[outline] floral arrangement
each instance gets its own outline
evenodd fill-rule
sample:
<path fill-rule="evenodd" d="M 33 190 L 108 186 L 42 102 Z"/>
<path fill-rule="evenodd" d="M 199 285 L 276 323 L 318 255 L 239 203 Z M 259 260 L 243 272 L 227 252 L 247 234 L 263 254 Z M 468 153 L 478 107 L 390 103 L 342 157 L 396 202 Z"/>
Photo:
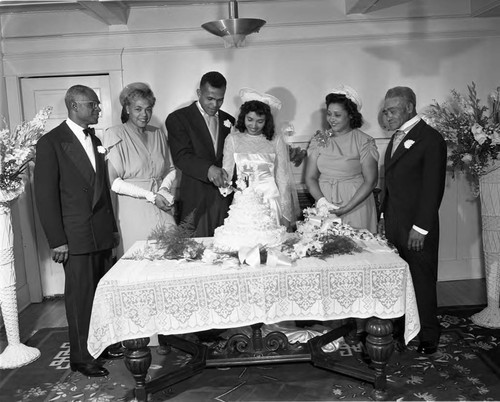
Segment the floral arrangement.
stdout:
<path fill-rule="evenodd" d="M 316 208 L 305 208 L 303 212 L 305 220 L 297 223 L 297 233 L 299 236 L 298 240 L 288 245 L 292 247 L 296 258 L 301 258 L 310 256 L 314 256 L 324 258 L 335 255 L 360 253 L 363 249 L 357 242 L 367 240 L 376 240 L 376 236 L 366 230 L 357 230 L 348 225 L 342 223 L 340 218 L 332 214 L 326 214 Z"/>
<path fill-rule="evenodd" d="M 45 124 L 52 111 L 52 107 L 45 107 L 37 113 L 33 120 L 19 124 L 12 134 L 6 127 L 0 131 L 0 190 L 3 195 L 10 193 L 17 196 L 21 194 L 24 188 L 22 178 L 22 174 L 29 162 L 32 161 L 35 155 L 35 146 L 39 138 L 43 135 L 45 128 Z M 4 128 L 7 126 L 5 119 L 2 119 Z"/>
<path fill-rule="evenodd" d="M 296 167 L 300 166 L 302 162 L 307 154 L 307 150 L 300 148 L 302 147 L 294 147 L 290 145 L 288 145 L 289 155 L 290 162 Z"/>
<path fill-rule="evenodd" d="M 148 243 L 144 249 L 136 251 L 130 255 L 122 257 L 125 259 L 138 260 L 142 259 L 157 260 L 165 259 L 188 260 L 198 260 L 202 258 L 205 247 L 203 244 L 199 243 L 192 238 L 195 229 L 193 224 L 194 220 L 194 210 L 178 226 L 172 225 L 159 225 L 153 229 L 148 237 Z"/>
<path fill-rule="evenodd" d="M 482 104 L 477 94 L 475 82 L 468 86 L 468 95 L 464 96 L 455 90 L 451 90 L 451 99 L 442 103 L 434 102 L 424 114 L 424 119 L 443 135 L 448 147 L 448 167 L 454 171 L 456 170 L 470 174 L 473 180 L 477 183 L 478 178 L 495 168 L 494 164 L 499 159 L 500 145 L 500 86 L 488 95 L 490 107 Z"/>
<path fill-rule="evenodd" d="M 158 249 L 163 250 L 163 258 L 168 259 L 183 259 L 192 260 L 201 259 L 205 248 L 203 244 L 197 242 L 192 238 L 195 229 L 193 224 L 194 220 L 194 211 L 186 217 L 185 221 L 181 222 L 178 226 L 172 225 L 168 226 L 162 225 L 154 229 L 148 238 L 148 241 L 155 241 Z"/>

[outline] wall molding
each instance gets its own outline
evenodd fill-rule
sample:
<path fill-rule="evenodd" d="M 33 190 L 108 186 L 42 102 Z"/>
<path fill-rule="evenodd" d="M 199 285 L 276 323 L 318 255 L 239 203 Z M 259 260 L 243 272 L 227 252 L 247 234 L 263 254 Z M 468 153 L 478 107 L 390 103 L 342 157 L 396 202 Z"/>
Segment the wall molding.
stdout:
<path fill-rule="evenodd" d="M 161 52 L 202 50 L 206 51 L 219 50 L 224 47 L 221 38 L 207 36 L 194 27 L 175 30 L 160 29 L 124 32 L 66 34 L 58 36 L 52 35 L 37 37 L 28 37 L 3 40 L 3 55 L 4 63 L 26 60 L 37 59 L 117 56 L 128 54 L 140 54 Z M 500 25 L 493 27 L 483 25 L 482 29 L 443 30 L 428 32 L 412 32 L 404 31 L 388 33 L 382 29 L 376 32 L 353 34 L 337 33 L 323 34 L 306 27 L 324 28 L 330 24 L 313 23 L 308 25 L 284 24 L 274 25 L 265 28 L 270 32 L 267 37 L 261 34 L 250 35 L 247 39 L 247 47 L 239 49 L 227 49 L 227 51 L 235 51 L 242 52 L 248 49 L 283 46 L 309 46 L 331 44 L 353 43 L 388 42 L 392 41 L 403 42 L 438 40 L 453 40 L 500 37 Z M 272 36 L 270 29 L 289 29 L 301 26 L 305 32 L 301 35 L 295 31 L 296 37 L 289 35 L 285 32 L 275 32 Z M 183 42 L 178 40 L 179 33 L 193 33 L 191 37 L 183 36 Z M 75 42 L 81 42 L 82 37 L 88 39 L 87 43 L 80 45 L 75 50 Z M 152 42 L 163 43 L 144 46 L 141 42 Z M 104 38 L 114 38 L 113 42 L 101 40 Z"/>

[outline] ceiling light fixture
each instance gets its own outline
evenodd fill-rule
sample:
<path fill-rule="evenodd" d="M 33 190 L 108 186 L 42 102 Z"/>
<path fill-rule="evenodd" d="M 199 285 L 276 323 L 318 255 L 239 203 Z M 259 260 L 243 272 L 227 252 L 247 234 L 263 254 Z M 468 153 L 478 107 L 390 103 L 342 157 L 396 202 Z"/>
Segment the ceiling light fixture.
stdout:
<path fill-rule="evenodd" d="M 215 35 L 223 38 L 224 42 L 226 48 L 237 47 L 241 47 L 245 46 L 245 40 L 247 35 L 258 32 L 262 26 L 267 22 L 261 19 L 245 18 L 238 18 L 238 6 L 237 1 L 229 1 L 229 18 L 215 21 L 208 22 L 202 25 L 202 28 Z"/>

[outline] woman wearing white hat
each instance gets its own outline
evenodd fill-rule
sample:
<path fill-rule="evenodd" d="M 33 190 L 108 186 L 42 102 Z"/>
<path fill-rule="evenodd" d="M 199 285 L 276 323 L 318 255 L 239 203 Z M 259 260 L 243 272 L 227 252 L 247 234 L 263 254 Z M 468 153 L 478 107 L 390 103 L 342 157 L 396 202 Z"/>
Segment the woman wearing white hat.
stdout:
<path fill-rule="evenodd" d="M 120 94 L 120 102 L 123 108 L 122 113 L 122 124 L 107 129 L 102 140 L 105 149 L 112 192 L 117 194 L 116 206 L 117 220 L 122 239 L 117 255 L 119 258 L 136 240 L 145 240 L 157 225 L 174 225 L 175 221 L 172 215 L 172 207 L 174 199 L 172 193 L 175 188 L 175 171 L 168 147 L 166 134 L 159 128 L 147 125 L 151 118 L 156 99 L 152 91 L 146 83 L 137 82 L 127 85 Z"/>
<path fill-rule="evenodd" d="M 362 115 L 359 111 L 362 105 L 360 97 L 355 90 L 347 86 L 341 86 L 326 96 L 327 118 L 330 128 L 325 131 L 318 131 L 309 144 L 305 179 L 307 187 L 316 201 L 316 207 L 325 209 L 341 217 L 343 222 L 357 229 L 368 229 L 371 233 L 376 233 L 377 227 L 377 217 L 375 201 L 372 192 L 378 181 L 378 159 L 379 155 L 373 138 L 359 129 L 363 123 Z"/>

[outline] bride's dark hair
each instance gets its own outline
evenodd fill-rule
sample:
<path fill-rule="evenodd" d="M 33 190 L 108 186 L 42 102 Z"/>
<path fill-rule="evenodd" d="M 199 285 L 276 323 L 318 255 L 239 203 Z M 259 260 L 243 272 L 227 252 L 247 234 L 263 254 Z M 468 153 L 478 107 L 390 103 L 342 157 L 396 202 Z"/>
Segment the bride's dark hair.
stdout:
<path fill-rule="evenodd" d="M 235 128 L 242 133 L 246 131 L 245 118 L 248 113 L 253 112 L 260 116 L 265 116 L 266 121 L 262 130 L 262 134 L 264 135 L 266 139 L 271 140 L 273 139 L 275 131 L 274 120 L 269 105 L 260 101 L 252 100 L 244 103 L 240 108 L 240 112 L 238 116 Z"/>

